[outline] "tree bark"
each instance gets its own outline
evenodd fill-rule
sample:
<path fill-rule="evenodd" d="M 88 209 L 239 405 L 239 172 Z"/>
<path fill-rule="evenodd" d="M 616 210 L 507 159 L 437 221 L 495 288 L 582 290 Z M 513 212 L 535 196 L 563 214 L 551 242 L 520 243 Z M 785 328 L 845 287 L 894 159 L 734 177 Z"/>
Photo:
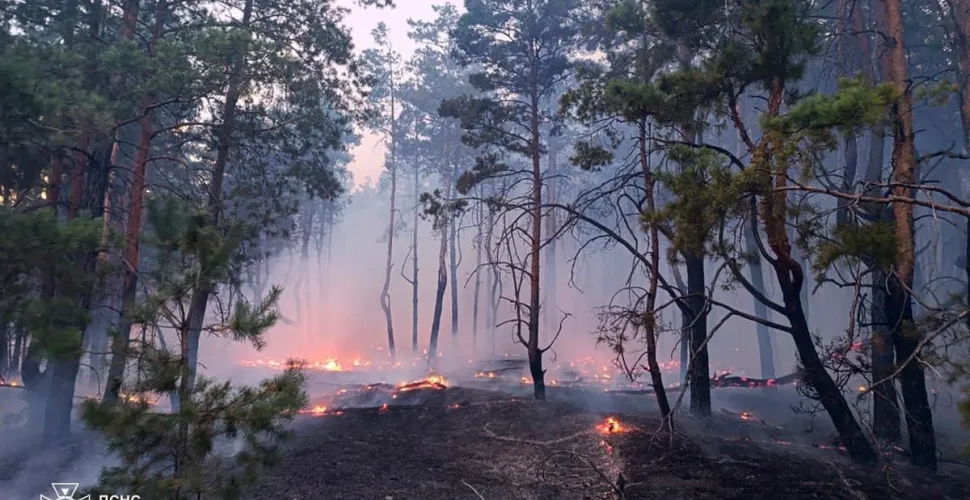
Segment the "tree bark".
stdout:
<path fill-rule="evenodd" d="M 931 409 L 928 399 L 923 366 L 919 359 L 911 359 L 921 348 L 924 334 L 914 323 L 912 298 L 909 291 L 913 288 L 915 263 L 914 208 L 912 204 L 898 203 L 891 206 L 894 220 L 896 244 L 895 272 L 889 277 L 886 310 L 892 325 L 892 337 L 898 360 L 908 360 L 901 369 L 900 380 L 913 465 L 933 470 L 937 468 L 936 444 Z M 886 31 L 892 42 L 889 58 L 889 74 L 899 97 L 893 107 L 894 146 L 892 152 L 892 181 L 899 184 L 892 189 L 896 196 L 914 196 L 912 189 L 905 187 L 916 182 L 915 173 L 917 167 L 913 142 L 914 134 L 911 94 L 907 74 L 901 0 L 884 0 Z"/>
<path fill-rule="evenodd" d="M 133 321 L 131 313 L 135 306 L 140 260 L 140 237 L 142 229 L 142 217 L 144 209 L 144 196 L 147 184 L 147 170 L 154 131 L 153 115 L 151 111 L 154 100 L 152 94 L 148 93 L 143 97 L 141 118 L 139 120 L 140 133 L 135 162 L 132 171 L 132 183 L 127 210 L 128 218 L 125 234 L 124 272 L 121 297 L 121 315 L 117 332 L 111 342 L 112 353 L 103 405 L 112 405 L 118 401 L 123 383 Z M 164 29 L 168 2 L 160 0 L 156 3 L 155 21 L 149 49 L 150 56 L 154 55 L 154 48 Z M 137 9 L 137 2 L 128 2 L 134 4 Z"/>
<path fill-rule="evenodd" d="M 246 63 L 246 55 L 249 49 L 248 39 L 230 61 L 230 74 L 222 116 L 223 120 L 216 133 L 217 144 L 215 160 L 208 192 L 207 213 L 207 224 L 215 228 L 219 227 L 223 197 L 222 188 L 236 124 L 236 116 L 245 81 Z M 190 302 L 186 323 L 180 333 L 183 358 L 182 362 L 185 368 L 181 382 L 186 387 L 180 387 L 179 396 L 191 393 L 196 379 L 199 344 L 209 298 L 215 286 L 205 269 L 200 269 L 198 280 Z M 241 27 L 246 30 L 250 29 L 254 6 L 254 0 L 246 0 L 242 14 Z M 173 410 L 178 411 L 181 399 L 176 399 L 173 403 Z M 199 261 L 205 262 L 204 255 Z"/>

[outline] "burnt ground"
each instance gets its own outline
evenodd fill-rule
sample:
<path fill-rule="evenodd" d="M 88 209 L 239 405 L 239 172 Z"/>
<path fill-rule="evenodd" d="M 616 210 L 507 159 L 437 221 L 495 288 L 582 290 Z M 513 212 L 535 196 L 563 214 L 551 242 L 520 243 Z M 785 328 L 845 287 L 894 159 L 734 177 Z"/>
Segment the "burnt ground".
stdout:
<path fill-rule="evenodd" d="M 826 450 L 796 443 L 792 433 L 755 419 L 746 421 L 737 414 L 721 413 L 702 424 L 680 417 L 677 435 L 658 435 L 659 419 L 651 414 L 601 413 L 570 402 L 553 392 L 546 403 L 496 392 L 462 388 L 417 390 L 387 407 L 347 409 L 336 414 L 300 417 L 282 463 L 249 489 L 245 500 L 472 500 L 699 499 L 889 499 L 970 499 L 970 469 L 962 466 L 929 478 L 899 465 L 866 468 L 850 465 L 836 446 Z M 622 432 L 605 434 L 597 428 L 609 416 L 617 418 Z"/>

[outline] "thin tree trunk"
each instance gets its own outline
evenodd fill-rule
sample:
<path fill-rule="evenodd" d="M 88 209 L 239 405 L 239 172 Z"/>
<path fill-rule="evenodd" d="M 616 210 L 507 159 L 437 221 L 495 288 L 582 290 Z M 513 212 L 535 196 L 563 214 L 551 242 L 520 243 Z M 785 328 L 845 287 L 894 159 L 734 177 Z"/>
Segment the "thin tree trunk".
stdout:
<path fill-rule="evenodd" d="M 481 277 L 481 268 L 483 251 L 482 247 L 484 242 L 483 233 L 483 207 L 480 202 L 477 208 L 476 220 L 477 232 L 475 238 L 476 257 L 475 266 L 475 279 L 473 295 L 472 326 L 473 345 L 477 353 L 478 346 L 479 315 L 480 303 L 480 291 L 482 282 Z M 482 187 L 479 191 L 483 191 Z"/>
<path fill-rule="evenodd" d="M 535 400 L 545 400 L 544 370 L 542 366 L 542 350 L 539 343 L 540 323 L 540 266 L 542 229 L 542 184 L 539 116 L 540 102 L 536 83 L 538 61 L 533 60 L 530 65 L 530 76 L 532 84 L 530 129 L 531 128 L 532 192 L 529 282 L 530 282 L 530 292 L 528 312 L 528 333 L 527 348 L 530 371 L 533 380 Z"/>
<path fill-rule="evenodd" d="M 448 272 L 447 263 L 449 224 L 453 223 L 450 212 L 440 213 L 440 237 L 438 265 L 438 275 L 428 354 L 428 365 L 430 369 L 436 365 L 437 356 L 444 296 L 448 283 Z M 444 180 L 446 187 L 446 196 L 450 197 L 452 189 L 450 188 L 452 184 L 451 167 L 446 158 L 445 172 L 447 172 Z M 452 287 L 456 286 L 452 282 Z"/>
<path fill-rule="evenodd" d="M 680 350 L 680 384 L 687 384 L 687 369 L 689 364 L 690 354 L 690 330 L 689 326 L 691 322 L 689 314 L 681 309 L 680 320 L 679 340 Z M 679 266 L 675 264 L 671 266 L 671 272 L 674 279 L 677 291 L 682 296 L 687 296 L 687 286 L 683 279 Z"/>
<path fill-rule="evenodd" d="M 219 226 L 223 197 L 222 188 L 236 124 L 238 105 L 245 84 L 246 56 L 249 50 L 249 41 L 243 43 L 241 49 L 230 62 L 230 74 L 222 116 L 223 120 L 216 133 L 217 144 L 215 161 L 213 167 L 208 195 L 208 217 L 207 224 L 215 228 Z M 187 365 L 183 375 L 186 379 L 181 382 L 185 387 L 180 386 L 178 397 L 190 394 L 193 388 L 197 371 L 198 349 L 209 298 L 214 289 L 214 285 L 208 273 L 202 268 L 191 299 L 186 323 L 181 334 L 183 364 Z M 246 0 L 242 14 L 241 27 L 246 30 L 250 28 L 254 7 L 254 0 Z M 173 409 L 178 411 L 181 398 L 173 403 Z M 204 262 L 206 256 L 201 256 L 200 262 Z"/>
<path fill-rule="evenodd" d="M 673 422 L 671 418 L 671 410 L 657 358 L 657 336 L 656 327 L 658 318 L 655 311 L 660 269 L 660 242 L 658 224 L 654 222 L 649 225 L 648 231 L 650 240 L 649 256 L 651 268 L 645 306 L 644 331 L 647 350 L 647 365 L 660 411 L 667 428 L 673 431 Z M 656 210 L 656 204 L 654 191 L 656 182 L 649 161 L 649 155 L 647 151 L 647 135 L 645 125 L 642 121 L 639 125 L 639 155 L 645 183 L 646 210 L 648 214 L 654 214 Z"/>
<path fill-rule="evenodd" d="M 917 354 L 925 334 L 914 325 L 912 299 L 909 291 L 913 288 L 915 260 L 914 209 L 912 204 L 898 203 L 891 206 L 895 225 L 896 245 L 895 273 L 890 276 L 886 311 L 892 325 L 892 337 L 898 360 L 908 360 L 901 368 L 900 379 L 913 464 L 931 470 L 937 469 L 936 440 L 926 386 L 924 369 L 921 360 L 911 358 Z M 902 8 L 900 0 L 884 0 L 886 31 L 893 41 L 890 53 L 889 73 L 898 96 L 893 111 L 894 145 L 892 155 L 892 183 L 899 183 L 893 189 L 895 195 L 900 197 L 913 196 L 912 189 L 905 186 L 914 184 L 917 167 L 913 142 L 914 134 L 911 97 L 907 74 Z"/>
<path fill-rule="evenodd" d="M 419 213 L 420 183 L 420 169 L 415 160 L 414 169 L 413 187 L 414 199 L 412 242 L 412 276 L 411 280 L 412 290 L 412 353 L 417 353 L 419 348 L 419 336 L 418 332 L 419 322 L 419 243 L 418 232 L 420 215 Z"/>
<path fill-rule="evenodd" d="M 548 223 L 546 229 L 547 239 L 545 261 L 546 274 L 545 286 L 546 306 L 543 310 L 545 329 L 554 336 L 559 324 L 557 301 L 557 241 L 558 223 L 555 210 L 548 214 Z M 558 150 L 551 145 L 549 152 L 548 160 L 550 176 L 547 195 L 548 203 L 552 204 L 557 203 Z"/>
<path fill-rule="evenodd" d="M 393 249 L 396 205 L 397 173 L 395 153 L 396 139 L 396 120 L 395 97 L 393 89 L 394 82 L 391 82 L 390 121 L 391 125 L 390 140 L 390 161 L 388 162 L 391 180 L 389 219 L 387 236 L 388 240 L 385 273 L 385 279 L 381 295 L 381 305 L 385 318 L 389 353 L 392 358 L 396 356 L 396 352 L 390 294 L 391 274 L 393 266 Z M 391 72 L 393 76 L 393 67 Z"/>
<path fill-rule="evenodd" d="M 458 323 L 459 319 L 459 289 L 457 285 L 458 251 L 458 236 L 457 221 L 451 219 L 449 225 L 449 231 L 448 235 L 449 243 L 449 247 L 450 273 L 452 277 L 451 296 L 451 336 L 453 341 L 457 339 L 459 327 Z M 454 186 L 449 186 L 449 192 L 455 193 Z M 454 179 L 454 174 L 450 177 Z M 454 180 L 450 183 L 454 185 Z"/>
<path fill-rule="evenodd" d="M 744 226 L 745 242 L 745 251 L 750 257 L 748 270 L 752 285 L 758 292 L 767 297 L 761 253 L 757 241 L 758 222 L 756 209 L 751 215 L 751 219 Z M 776 377 L 771 329 L 766 324 L 758 323 L 756 328 L 759 351 L 760 371 L 762 379 L 770 379 Z M 756 297 L 753 298 L 755 317 L 764 320 L 770 320 L 770 314 L 766 305 Z M 738 158 L 743 157 L 744 144 L 738 131 L 736 145 L 736 154 Z M 738 116 L 743 116 L 744 111 L 738 104 L 737 110 Z"/>

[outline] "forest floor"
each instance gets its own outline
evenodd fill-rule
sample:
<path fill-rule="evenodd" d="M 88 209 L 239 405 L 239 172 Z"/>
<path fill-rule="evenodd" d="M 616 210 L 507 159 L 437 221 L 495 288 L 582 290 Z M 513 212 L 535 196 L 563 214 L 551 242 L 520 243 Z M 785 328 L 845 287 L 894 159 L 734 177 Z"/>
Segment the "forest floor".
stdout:
<path fill-rule="evenodd" d="M 659 435 L 660 419 L 652 413 L 617 411 L 603 414 L 552 390 L 550 400 L 542 403 L 493 391 L 453 387 L 445 389 L 423 389 L 408 396 L 421 404 L 400 401 L 385 407 L 348 409 L 324 415 L 300 417 L 296 425 L 296 439 L 289 445 L 282 463 L 247 490 L 246 500 L 472 500 L 699 499 L 880 499 L 970 499 L 970 468 L 956 465 L 934 477 L 910 471 L 903 463 L 869 468 L 850 465 L 837 446 L 801 444 L 795 430 L 785 430 L 747 414 L 718 411 L 714 418 L 701 424 L 680 416 L 676 435 Z M 606 418 L 618 421 L 618 428 L 605 429 Z"/>

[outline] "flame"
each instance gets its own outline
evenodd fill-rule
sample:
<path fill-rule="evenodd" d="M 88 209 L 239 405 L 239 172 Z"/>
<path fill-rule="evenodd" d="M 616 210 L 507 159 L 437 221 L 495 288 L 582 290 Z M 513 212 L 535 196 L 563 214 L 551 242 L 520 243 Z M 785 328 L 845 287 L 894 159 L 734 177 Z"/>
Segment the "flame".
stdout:
<path fill-rule="evenodd" d="M 608 417 L 605 421 L 597 426 L 597 428 L 601 433 L 606 434 L 614 434 L 624 432 L 627 430 L 616 418 L 612 417 Z"/>
<path fill-rule="evenodd" d="M 739 414 L 739 415 L 741 419 L 747 421 L 754 420 L 757 418 L 752 414 L 748 412 L 744 411 Z"/>
<path fill-rule="evenodd" d="M 440 390 L 448 387 L 448 383 L 446 379 L 439 375 L 431 375 L 425 379 L 414 382 L 403 382 L 398 384 L 397 387 L 398 391 L 403 392 L 419 389 L 433 389 Z"/>
<path fill-rule="evenodd" d="M 861 385 L 856 389 L 861 393 L 863 393 L 867 391 L 867 387 L 865 385 Z"/>
<path fill-rule="evenodd" d="M 389 407 L 387 403 L 383 404 L 382 404 L 380 408 L 378 410 L 379 413 L 383 413 L 388 411 L 389 409 Z"/>

